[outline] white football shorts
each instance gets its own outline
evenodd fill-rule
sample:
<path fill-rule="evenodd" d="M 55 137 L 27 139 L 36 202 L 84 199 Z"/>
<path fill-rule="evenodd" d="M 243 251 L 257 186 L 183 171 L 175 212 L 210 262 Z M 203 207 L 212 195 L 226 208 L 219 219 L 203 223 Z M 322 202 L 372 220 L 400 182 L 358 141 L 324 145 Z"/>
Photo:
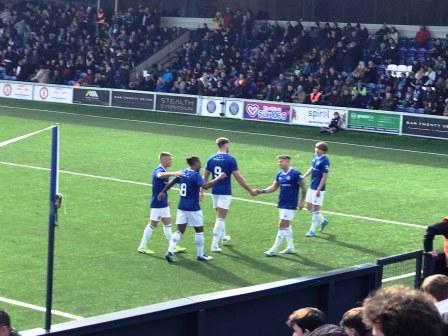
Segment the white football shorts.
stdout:
<path fill-rule="evenodd" d="M 230 207 L 232 196 L 230 195 L 218 195 L 212 194 L 213 209 L 214 208 L 220 208 L 228 210 Z"/>
<path fill-rule="evenodd" d="M 171 218 L 170 208 L 168 207 L 164 207 L 166 208 L 151 208 L 150 216 L 150 220 L 153 221 L 159 221 L 164 218 Z"/>
<path fill-rule="evenodd" d="M 188 224 L 189 226 L 196 227 L 202 227 L 203 225 L 203 215 L 202 210 L 194 211 L 186 211 L 178 209 L 177 212 L 176 225 L 181 224 Z"/>
<path fill-rule="evenodd" d="M 280 220 L 286 220 L 291 221 L 293 220 L 295 216 L 296 210 L 286 209 L 281 209 L 280 207 L 279 212 L 279 216 Z"/>
<path fill-rule="evenodd" d="M 324 199 L 325 191 L 321 191 L 319 197 L 316 196 L 316 190 L 308 189 L 306 197 L 306 202 L 315 205 L 322 206 L 324 202 Z"/>

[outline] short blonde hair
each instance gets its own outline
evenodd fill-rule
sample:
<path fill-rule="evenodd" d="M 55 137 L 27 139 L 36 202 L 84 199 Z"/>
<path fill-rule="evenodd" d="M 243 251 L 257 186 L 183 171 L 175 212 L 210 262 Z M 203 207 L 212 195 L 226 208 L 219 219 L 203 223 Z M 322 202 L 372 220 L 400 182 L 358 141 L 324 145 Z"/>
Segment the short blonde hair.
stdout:
<path fill-rule="evenodd" d="M 172 157 L 173 155 L 169 152 L 160 152 L 159 155 L 159 160 L 165 157 Z"/>
<path fill-rule="evenodd" d="M 277 158 L 278 160 L 282 160 L 286 159 L 287 160 L 291 160 L 291 156 L 290 155 L 282 154 L 283 155 L 278 155 Z"/>
<path fill-rule="evenodd" d="M 220 137 L 216 139 L 216 143 L 220 149 L 223 145 L 230 143 L 228 142 L 230 142 L 228 138 L 222 137 Z"/>

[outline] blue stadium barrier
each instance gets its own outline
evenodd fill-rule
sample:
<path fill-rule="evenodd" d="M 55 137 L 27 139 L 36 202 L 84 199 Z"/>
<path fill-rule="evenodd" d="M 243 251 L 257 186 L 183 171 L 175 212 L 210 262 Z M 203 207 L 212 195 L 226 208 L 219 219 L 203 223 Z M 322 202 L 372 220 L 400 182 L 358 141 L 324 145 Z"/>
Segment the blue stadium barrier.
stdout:
<path fill-rule="evenodd" d="M 373 264 L 365 264 L 344 269 L 336 270 L 317 275 L 308 276 L 265 284 L 201 295 L 84 319 L 55 325 L 48 334 L 42 329 L 36 329 L 23 332 L 22 336 L 69 336 L 83 335 L 94 336 L 120 336 L 143 335 L 148 336 L 163 335 L 204 336 L 208 335 L 221 336 L 228 335 L 237 336 L 258 335 L 256 336 L 290 335 L 290 331 L 285 324 L 287 317 L 293 310 L 308 306 L 318 307 L 326 312 L 329 322 L 337 323 L 345 311 L 360 304 L 369 293 L 381 285 L 381 267 Z"/>

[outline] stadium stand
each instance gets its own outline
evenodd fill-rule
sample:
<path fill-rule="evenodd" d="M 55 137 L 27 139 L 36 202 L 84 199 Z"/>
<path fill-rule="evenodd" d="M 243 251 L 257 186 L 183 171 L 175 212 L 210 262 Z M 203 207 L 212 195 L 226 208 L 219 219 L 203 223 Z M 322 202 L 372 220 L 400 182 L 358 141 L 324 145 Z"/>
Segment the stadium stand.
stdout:
<path fill-rule="evenodd" d="M 100 21 L 96 20 L 96 11 L 92 7 L 81 5 L 44 3 L 27 1 L 0 3 L 0 26 L 1 32 L 0 41 L 0 79 L 28 81 L 59 84 L 98 86 L 121 88 L 129 87 L 129 70 L 181 34 L 181 30 L 176 28 L 160 28 L 160 16 L 157 10 L 139 6 Z"/>
<path fill-rule="evenodd" d="M 159 10 L 140 5 L 97 22 L 95 8 L 81 5 L 62 5 L 27 2 L 1 4 L 0 25 L 2 32 L 0 39 L 0 79 L 31 81 L 46 83 L 138 89 L 149 91 L 260 99 L 276 101 L 375 109 L 442 115 L 448 115 L 448 83 L 446 65 L 448 57 L 448 43 L 446 39 L 432 39 L 428 30 L 423 26 L 414 39 L 400 38 L 397 29 L 385 25 L 373 34 L 359 24 L 318 23 L 306 30 L 301 22 L 281 24 L 277 22 L 256 21 L 251 11 L 230 10 L 214 15 L 212 28 L 205 25 L 191 34 L 191 40 L 184 45 L 174 57 L 144 70 L 135 82 L 129 80 L 133 68 L 179 36 L 184 30 L 175 27 L 161 28 Z"/>

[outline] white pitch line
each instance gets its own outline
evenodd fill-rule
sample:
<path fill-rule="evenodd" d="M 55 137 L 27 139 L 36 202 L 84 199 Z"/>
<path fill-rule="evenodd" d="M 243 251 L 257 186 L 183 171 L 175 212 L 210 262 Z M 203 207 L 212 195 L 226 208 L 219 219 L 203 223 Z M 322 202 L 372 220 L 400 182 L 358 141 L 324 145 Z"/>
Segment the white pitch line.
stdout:
<path fill-rule="evenodd" d="M 300 140 L 314 142 L 322 141 L 321 139 L 317 139 L 298 137 L 270 134 L 255 132 L 233 130 L 200 126 L 188 125 L 172 123 L 148 121 L 146 120 L 130 119 L 114 117 L 101 116 L 89 114 L 80 114 L 55 110 L 41 109 L 22 107 L 16 107 L 5 105 L 0 105 L 1 108 L 19 109 L 58 114 L 75 116 L 80 117 L 84 117 L 122 121 L 138 123 L 162 125 L 198 129 L 210 130 L 214 131 L 227 132 L 239 134 L 245 134 L 257 136 L 270 137 L 292 140 Z M 413 150 L 369 145 L 332 141 L 326 141 L 329 143 L 333 144 L 375 149 L 395 151 L 418 154 L 430 155 L 448 157 L 448 154 Z"/>
<path fill-rule="evenodd" d="M 410 273 L 409 273 L 397 276 L 386 278 L 382 280 L 382 283 L 386 283 L 395 281 L 412 277 L 416 275 L 416 273 L 414 272 Z"/>
<path fill-rule="evenodd" d="M 6 303 L 12 305 L 19 306 L 25 308 L 42 312 L 46 312 L 46 308 L 44 307 L 39 306 L 20 301 L 6 298 L 4 297 L 0 297 L 0 302 Z M 58 310 L 52 310 L 52 315 L 58 316 L 73 320 L 80 320 L 84 318 L 80 316 L 68 313 L 63 312 Z"/>
<path fill-rule="evenodd" d="M 30 137 L 43 132 L 51 129 L 55 127 L 56 126 L 50 126 L 39 130 L 22 135 L 11 139 L 0 142 L 0 148 L 5 146 L 19 141 Z"/>
<path fill-rule="evenodd" d="M 417 228 L 422 229 L 426 229 L 426 226 L 422 225 L 408 223 L 396 221 L 375 218 L 342 213 L 335 212 L 329 211 L 323 211 L 321 212 L 333 215 L 346 217 L 389 224 Z M 150 187 L 153 186 L 149 183 L 142 182 L 116 178 L 112 177 L 108 177 L 83 173 L 60 170 L 60 173 L 68 175 L 78 176 L 96 179 L 111 181 L 130 184 Z M 32 169 L 38 170 L 49 171 L 49 168 L 28 165 L 9 162 L 0 161 L 0 164 L 10 166 Z M 274 203 L 261 201 L 237 197 L 233 197 L 232 199 L 244 202 L 258 204 L 273 206 L 278 206 Z M 204 194 L 209 196 L 212 194 L 206 193 Z"/>

